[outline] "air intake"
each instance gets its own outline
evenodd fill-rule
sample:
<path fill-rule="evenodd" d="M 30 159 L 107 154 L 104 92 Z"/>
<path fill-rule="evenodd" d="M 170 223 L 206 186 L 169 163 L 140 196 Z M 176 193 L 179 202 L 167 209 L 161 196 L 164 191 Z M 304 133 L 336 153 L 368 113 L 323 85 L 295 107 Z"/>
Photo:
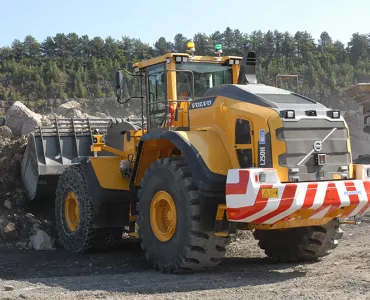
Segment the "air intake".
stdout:
<path fill-rule="evenodd" d="M 240 71 L 238 80 L 238 84 L 255 84 L 257 83 L 256 72 L 256 57 L 255 52 L 248 52 L 247 57 L 243 56 L 242 62 L 240 66 Z"/>

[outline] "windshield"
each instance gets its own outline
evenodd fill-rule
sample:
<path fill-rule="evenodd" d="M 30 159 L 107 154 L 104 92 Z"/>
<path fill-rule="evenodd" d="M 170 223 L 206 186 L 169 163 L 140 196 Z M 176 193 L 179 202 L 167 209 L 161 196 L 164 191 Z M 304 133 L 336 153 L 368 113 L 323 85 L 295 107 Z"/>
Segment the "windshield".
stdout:
<path fill-rule="evenodd" d="M 202 97 L 207 90 L 215 86 L 219 86 L 223 84 L 232 84 L 232 66 L 223 66 L 219 64 L 207 63 L 188 62 L 177 65 L 177 70 L 189 70 L 193 71 L 194 75 L 194 80 L 195 98 Z M 177 72 L 177 92 L 178 100 L 188 100 L 193 97 L 191 97 L 191 82 L 192 82 L 190 73 Z"/>

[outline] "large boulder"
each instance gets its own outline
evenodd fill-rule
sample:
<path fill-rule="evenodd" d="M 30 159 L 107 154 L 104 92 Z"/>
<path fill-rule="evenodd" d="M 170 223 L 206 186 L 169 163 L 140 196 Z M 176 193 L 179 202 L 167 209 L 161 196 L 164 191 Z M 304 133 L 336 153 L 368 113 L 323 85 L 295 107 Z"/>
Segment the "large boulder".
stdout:
<path fill-rule="evenodd" d="M 11 129 L 12 133 L 16 136 L 20 136 L 25 135 L 33 131 L 35 126 L 41 126 L 41 115 L 37 114 L 33 112 L 29 109 L 21 102 L 17 101 L 10 107 L 6 115 L 5 125 Z"/>
<path fill-rule="evenodd" d="M 73 117 L 76 115 L 82 114 L 81 113 L 81 105 L 77 101 L 71 100 L 73 101 L 69 101 L 59 106 L 56 112 L 56 113 L 65 117 Z"/>
<path fill-rule="evenodd" d="M 0 125 L 0 136 L 3 137 L 8 138 L 12 136 L 12 132 L 10 128 L 6 126 L 1 126 L 1 123 Z"/>
<path fill-rule="evenodd" d="M 95 115 L 97 118 L 106 119 L 108 119 L 108 116 L 105 114 L 101 112 L 96 112 Z"/>

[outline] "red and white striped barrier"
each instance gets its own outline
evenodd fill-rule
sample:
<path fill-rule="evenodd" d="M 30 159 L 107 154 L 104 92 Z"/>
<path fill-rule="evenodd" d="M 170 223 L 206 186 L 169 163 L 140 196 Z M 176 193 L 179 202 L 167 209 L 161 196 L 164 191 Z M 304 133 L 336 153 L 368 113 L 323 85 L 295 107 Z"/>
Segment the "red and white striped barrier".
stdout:
<path fill-rule="evenodd" d="M 308 219 L 320 219 L 328 215 L 339 208 L 351 206 L 353 208 L 344 214 L 336 216 L 341 218 L 361 215 L 370 209 L 370 179 L 364 179 L 333 181 L 328 181 L 308 183 L 301 182 L 297 183 L 289 183 L 285 184 L 281 183 L 275 169 L 232 169 L 228 172 L 226 188 L 226 202 L 228 219 L 235 222 L 239 222 L 263 224 L 273 224 L 279 221 L 285 221 L 292 220 L 292 215 L 299 210 L 308 209 L 312 211 Z M 259 182 L 259 173 L 264 173 L 266 177 L 265 182 Z"/>

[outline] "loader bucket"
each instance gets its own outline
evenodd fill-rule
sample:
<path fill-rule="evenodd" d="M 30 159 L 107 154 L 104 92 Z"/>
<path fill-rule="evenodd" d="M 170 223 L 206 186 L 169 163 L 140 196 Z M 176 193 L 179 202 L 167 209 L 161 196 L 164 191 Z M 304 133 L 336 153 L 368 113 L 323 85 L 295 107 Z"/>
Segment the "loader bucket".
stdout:
<path fill-rule="evenodd" d="M 30 134 L 21 165 L 21 178 L 29 199 L 30 200 L 37 198 L 43 199 L 48 198 L 54 199 L 57 182 L 64 169 L 71 165 L 74 158 L 86 156 L 91 156 L 94 154 L 89 150 L 92 143 L 94 130 L 99 129 L 101 133 L 106 134 L 111 123 L 111 119 L 66 119 L 56 118 L 53 124 L 44 126 L 36 127 L 34 132 Z"/>

